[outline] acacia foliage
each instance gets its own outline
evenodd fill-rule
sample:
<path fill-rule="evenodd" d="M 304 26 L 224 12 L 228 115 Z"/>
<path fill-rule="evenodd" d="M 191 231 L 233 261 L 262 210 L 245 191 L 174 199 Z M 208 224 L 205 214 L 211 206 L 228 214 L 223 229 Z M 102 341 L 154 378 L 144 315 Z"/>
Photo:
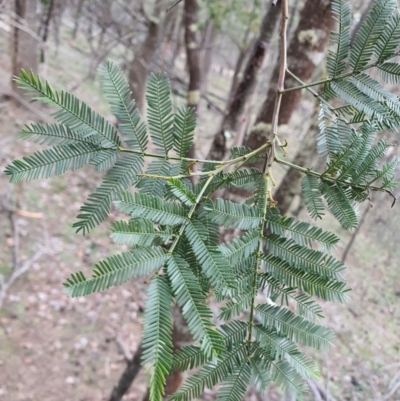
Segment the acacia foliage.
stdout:
<path fill-rule="evenodd" d="M 174 370 L 198 369 L 171 398 L 186 401 L 199 397 L 204 390 L 220 383 L 219 399 L 241 401 L 249 385 L 254 385 L 261 393 L 273 381 L 287 392 L 299 395 L 305 390 L 305 378 L 317 377 L 317 366 L 298 345 L 327 350 L 334 336 L 333 332 L 318 322 L 323 312 L 317 301 L 347 302 L 349 290 L 343 276 L 345 265 L 330 253 L 340 239 L 336 235 L 297 219 L 281 216 L 271 193 L 273 180 L 269 172 L 247 167 L 248 161 L 266 160 L 268 145 L 255 150 L 234 147 L 229 162 L 209 161 L 202 164 L 185 156 L 192 143 L 197 119 L 193 110 L 182 107 L 174 112 L 168 79 L 162 73 L 150 76 L 147 88 L 147 120 L 140 116 L 122 71 L 110 61 L 99 73 L 103 91 L 118 122 L 117 128 L 69 92 L 57 91 L 32 73 L 21 72 L 17 82 L 38 100 L 57 107 L 54 124 L 26 126 L 20 136 L 51 147 L 10 164 L 5 171 L 13 182 L 56 175 L 90 164 L 96 166 L 99 171 L 108 170 L 101 184 L 88 198 L 82 207 L 75 228 L 85 234 L 104 221 L 113 206 L 127 217 L 112 224 L 111 237 L 116 243 L 128 245 L 129 250 L 99 261 L 89 278 L 81 272 L 71 274 L 64 284 L 64 291 L 71 296 L 83 296 L 121 284 L 133 278 L 147 276 L 149 283 L 144 316 L 143 343 L 143 363 L 151 369 L 150 396 L 153 401 L 161 400 L 167 375 Z M 328 57 L 328 77 L 321 95 L 320 131 L 317 137 L 317 148 L 322 157 L 326 157 L 326 169 L 321 173 L 300 166 L 292 166 L 304 172 L 302 184 L 303 197 L 312 219 L 322 218 L 326 206 L 345 229 L 357 226 L 356 204 L 365 201 L 372 190 L 389 191 L 394 187 L 395 160 L 380 165 L 379 160 L 387 151 L 389 143 L 374 140 L 381 129 L 398 127 L 400 120 L 400 101 L 368 73 L 377 68 L 384 80 L 397 83 L 400 73 L 400 65 L 388 60 L 396 55 L 400 39 L 399 16 L 394 0 L 378 0 L 356 36 L 354 44 L 350 49 L 350 8 L 346 1 L 334 0 L 333 10 L 339 22 L 339 31 L 332 34 L 332 48 Z M 195 343 L 176 351 L 172 348 L 172 305 L 175 301 L 181 308 Z M 216 189 L 242 186 L 253 193 L 243 203 L 211 198 Z M 238 229 L 242 233 L 231 242 L 219 243 L 219 227 Z M 214 316 L 206 301 L 213 294 L 221 304 L 219 316 Z M 196 183 L 189 180 L 195 164 L 200 178 Z M 328 102 L 335 97 L 343 103 L 335 108 Z M 146 150 L 150 141 L 155 145 L 156 154 Z M 233 172 L 224 173 L 225 166 L 233 166 Z M 151 160 L 144 172 L 144 158 Z"/>

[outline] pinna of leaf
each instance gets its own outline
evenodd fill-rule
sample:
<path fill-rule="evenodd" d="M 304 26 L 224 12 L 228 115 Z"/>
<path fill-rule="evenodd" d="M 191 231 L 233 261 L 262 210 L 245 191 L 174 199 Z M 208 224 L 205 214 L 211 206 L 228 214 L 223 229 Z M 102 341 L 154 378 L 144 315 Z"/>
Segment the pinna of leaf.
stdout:
<path fill-rule="evenodd" d="M 333 339 L 333 332 L 318 322 L 323 312 L 316 299 L 333 302 L 346 302 L 348 289 L 342 274 L 346 266 L 330 254 L 340 239 L 335 235 L 309 223 L 280 215 L 273 197 L 273 169 L 276 163 L 297 169 L 304 174 L 302 184 L 303 200 L 312 219 L 323 218 L 326 206 L 345 229 L 357 227 L 356 203 L 365 201 L 371 191 L 391 192 L 396 185 L 394 178 L 397 160 L 379 164 L 389 146 L 384 140 L 374 141 L 382 129 L 395 129 L 400 126 L 400 101 L 369 73 L 377 69 L 384 82 L 399 82 L 400 65 L 390 60 L 396 55 L 400 40 L 399 14 L 395 0 L 378 0 L 349 47 L 350 6 L 345 0 L 333 0 L 332 10 L 339 23 L 339 31 L 334 33 L 327 62 L 329 78 L 280 90 L 277 94 L 276 120 L 278 116 L 280 98 L 289 91 L 323 85 L 318 97 L 320 104 L 320 131 L 317 137 L 317 150 L 326 160 L 326 168 L 321 173 L 280 159 L 277 149 L 280 143 L 277 131 L 261 148 L 252 150 L 241 147 L 232 149 L 230 161 L 190 159 L 185 157 L 193 142 L 196 119 L 194 111 L 183 106 L 174 111 L 168 78 L 162 73 L 150 75 L 147 88 L 147 114 L 145 120 L 135 107 L 125 76 L 118 66 L 110 62 L 98 69 L 102 90 L 118 123 L 116 127 L 71 93 L 56 90 L 33 73 L 22 72 L 15 80 L 37 100 L 56 107 L 53 124 L 30 124 L 22 130 L 21 137 L 50 147 L 11 163 L 5 170 L 12 182 L 51 177 L 92 164 L 100 171 L 107 170 L 102 182 L 82 206 L 75 227 L 85 235 L 106 219 L 113 205 L 128 218 L 113 223 L 111 237 L 118 244 L 129 245 L 129 250 L 109 257 L 97 263 L 90 278 L 81 272 L 73 273 L 64 284 L 64 291 L 71 296 L 83 296 L 115 286 L 137 277 L 149 277 L 143 334 L 143 364 L 150 368 L 150 399 L 154 401 L 162 400 L 166 378 L 174 370 L 198 369 L 170 399 L 186 401 L 198 398 L 205 389 L 221 383 L 218 399 L 240 401 L 252 382 L 261 393 L 272 381 L 289 393 L 300 395 L 305 390 L 304 379 L 317 377 L 317 366 L 297 345 L 326 350 Z M 195 343 L 174 351 L 172 344 L 172 306 L 175 301 L 180 308 Z M 241 204 L 222 199 L 210 200 L 216 189 L 239 187 L 252 191 L 252 196 Z M 241 230 L 241 235 L 230 242 L 219 243 L 219 227 Z M 222 303 L 218 327 L 207 300 L 211 294 Z M 286 33 L 287 1 L 282 0 L 282 23 L 281 52 L 286 50 Z M 247 163 L 257 160 L 265 160 L 265 169 L 248 168 Z M 256 295 L 262 291 L 269 297 L 265 304 L 256 304 Z M 328 102 L 336 97 L 343 105 L 337 110 Z M 281 79 L 285 74 L 284 57 L 281 61 Z M 156 149 L 154 153 L 147 151 L 150 140 Z M 145 159 L 152 160 L 144 172 Z M 188 180 L 192 176 L 199 176 L 198 182 Z"/>

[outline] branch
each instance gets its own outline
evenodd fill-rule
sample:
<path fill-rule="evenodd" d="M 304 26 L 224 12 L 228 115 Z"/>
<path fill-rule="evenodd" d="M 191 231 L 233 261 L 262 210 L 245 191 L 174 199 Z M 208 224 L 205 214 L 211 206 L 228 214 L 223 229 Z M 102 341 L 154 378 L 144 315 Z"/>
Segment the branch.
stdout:
<path fill-rule="evenodd" d="M 14 271 L 10 277 L 6 282 L 4 278 L 4 275 L 0 275 L 0 308 L 1 308 L 8 290 L 15 281 L 19 277 L 29 270 L 36 261 L 40 259 L 40 257 L 46 253 L 48 248 L 42 246 L 34 255 L 21 266 L 14 270 Z"/>
<path fill-rule="evenodd" d="M 114 387 L 107 401 L 121 401 L 123 396 L 125 395 L 134 380 L 141 369 L 142 347 L 140 345 L 132 359 L 129 360 L 125 369 L 122 375 L 119 380 L 118 384 Z"/>
<path fill-rule="evenodd" d="M 264 173 L 266 177 L 262 177 L 266 182 L 266 192 L 265 196 L 270 199 L 265 199 L 262 212 L 263 220 L 259 227 L 259 250 L 253 272 L 254 276 L 252 286 L 252 296 L 249 319 L 249 329 L 247 341 L 249 349 L 252 341 L 252 331 L 254 323 L 254 315 L 257 291 L 257 284 L 258 268 L 260 260 L 260 254 L 263 250 L 263 243 L 264 221 L 266 217 L 268 206 L 272 206 L 274 202 L 271 195 L 271 187 L 274 183 L 271 172 L 271 166 L 275 160 L 276 152 L 275 144 L 277 141 L 278 122 L 282 96 L 280 92 L 284 87 L 285 76 L 287 65 L 287 34 L 288 12 L 288 0 L 281 0 L 281 14 L 282 12 L 280 35 L 280 59 L 279 76 L 277 84 L 277 90 L 273 115 L 272 120 L 272 141 L 267 143 L 271 148 L 268 153 L 264 168 Z"/>
<path fill-rule="evenodd" d="M 309 83 L 308 84 L 304 83 L 298 86 L 286 89 L 281 90 L 281 94 L 308 88 L 337 80 L 346 78 L 351 76 L 356 75 L 363 71 L 377 66 L 387 61 L 400 55 L 400 52 L 397 52 L 396 54 L 383 60 L 378 60 L 356 71 L 351 72 L 342 74 L 335 77 L 327 78 L 317 81 Z"/>
<path fill-rule="evenodd" d="M 277 92 L 272 120 L 272 134 L 277 136 L 278 126 L 278 121 L 281 103 L 282 98 L 282 94 L 281 92 L 284 88 L 285 77 L 287 66 L 287 35 L 288 9 L 288 0 L 282 0 L 282 6 L 281 4 L 282 14 L 282 18 L 280 34 L 280 60 L 279 75 L 277 85 Z"/>
<path fill-rule="evenodd" d="M 364 190 L 369 190 L 381 192 L 385 192 L 390 195 L 393 199 L 392 208 L 397 200 L 395 195 L 390 191 L 385 188 L 367 185 L 363 186 L 364 185 L 358 185 L 326 176 L 324 176 L 324 173 L 319 173 L 310 169 L 299 166 L 278 158 L 275 158 L 275 161 L 280 164 L 285 165 L 289 167 L 297 170 L 307 174 L 313 175 L 323 180 L 332 182 L 344 187 L 350 187 L 356 189 Z"/>
<path fill-rule="evenodd" d="M 191 163 L 203 163 L 216 164 L 220 164 L 225 163 L 225 162 L 218 160 L 197 159 L 191 158 L 180 157 L 168 156 L 168 159 L 172 160 L 183 161 Z M 123 153 L 130 153 L 144 155 L 142 156 L 156 158 L 165 159 L 165 155 L 158 154 L 146 152 L 137 151 L 129 149 L 123 148 L 119 148 L 119 151 Z M 170 178 L 172 177 L 167 177 Z"/>
<path fill-rule="evenodd" d="M 166 12 L 168 12 L 178 5 L 181 1 L 182 3 L 182 0 L 179 0 L 177 1 L 172 5 L 166 9 Z"/>
<path fill-rule="evenodd" d="M 254 157 L 271 146 L 270 142 L 266 143 L 257 149 L 245 155 L 236 158 L 229 161 L 225 161 L 213 162 L 218 164 L 214 170 L 208 171 L 193 172 L 189 172 L 189 174 L 183 174 L 175 176 L 164 176 L 142 173 L 144 174 L 137 174 L 138 177 L 142 177 L 168 180 L 172 178 L 175 179 L 179 179 L 197 176 L 206 176 L 213 177 L 217 174 L 225 169 L 226 167 L 237 164 L 241 162 L 245 162 Z M 198 161 L 195 159 L 186 159 L 187 161 L 191 160 L 195 163 Z M 204 162 L 209 163 L 206 159 Z M 165 158 L 164 155 L 160 157 Z M 140 152 L 136 153 L 145 154 Z M 184 160 L 182 159 L 178 158 L 180 160 Z"/>

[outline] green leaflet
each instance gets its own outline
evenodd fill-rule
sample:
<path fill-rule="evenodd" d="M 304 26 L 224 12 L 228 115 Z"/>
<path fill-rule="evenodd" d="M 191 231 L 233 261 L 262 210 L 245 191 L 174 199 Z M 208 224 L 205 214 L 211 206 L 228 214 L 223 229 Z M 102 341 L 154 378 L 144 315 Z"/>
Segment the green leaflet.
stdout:
<path fill-rule="evenodd" d="M 113 113 L 119 122 L 118 128 L 123 135 L 126 142 L 131 148 L 136 150 L 145 151 L 147 146 L 147 134 L 146 125 L 142 122 L 138 111 L 135 107 L 135 101 L 131 98 L 131 94 L 127 80 L 120 68 L 109 61 L 106 66 L 99 66 L 100 84 Z"/>
<path fill-rule="evenodd" d="M 269 234 L 265 236 L 265 245 L 267 250 L 272 254 L 287 262 L 298 269 L 307 272 L 317 274 L 322 277 L 335 279 L 342 278 L 340 272 L 345 269 L 344 263 L 330 255 L 329 256 L 323 252 L 318 251 L 296 244 L 293 240 L 274 234 Z"/>
<path fill-rule="evenodd" d="M 200 369 L 200 371 L 196 373 L 188 379 L 186 381 L 178 391 L 171 397 L 171 401 L 180 401 L 198 398 L 202 393 L 206 387 L 211 388 L 217 383 L 222 381 L 231 375 L 236 370 L 237 366 L 242 364 L 246 359 L 246 344 L 242 344 L 228 352 L 223 353 L 216 363 L 209 363 Z"/>
<path fill-rule="evenodd" d="M 353 106 L 357 110 L 366 114 L 367 116 L 375 118 L 379 121 L 383 121 L 384 119 L 388 117 L 388 113 L 383 105 L 370 97 L 358 89 L 356 85 L 352 82 L 342 80 L 344 81 L 335 81 L 331 83 L 331 87 L 341 99 Z"/>
<path fill-rule="evenodd" d="M 250 380 L 252 369 L 250 362 L 246 360 L 244 360 L 236 367 L 230 376 L 225 379 L 222 383 L 218 393 L 218 401 L 242 401 L 247 391 L 248 384 Z"/>
<path fill-rule="evenodd" d="M 253 300 L 254 292 L 251 287 L 247 292 L 241 293 L 239 295 L 235 295 L 234 300 L 229 301 L 225 306 L 221 308 L 221 312 L 218 319 L 226 320 L 230 320 L 234 317 L 239 316 L 248 309 L 249 309 Z"/>
<path fill-rule="evenodd" d="M 114 149 L 105 149 L 101 147 L 101 143 L 93 136 L 85 137 L 85 130 L 73 131 L 66 126 L 59 124 L 47 124 L 43 125 L 39 124 L 31 124 L 30 126 L 26 125 L 20 132 L 20 138 L 38 143 L 44 145 L 55 146 L 87 144 L 98 148 L 98 151 L 94 152 L 90 159 L 89 163 L 94 165 L 97 167 L 97 171 L 103 171 L 110 168 L 115 164 L 119 152 Z"/>
<path fill-rule="evenodd" d="M 313 241 L 317 241 L 326 249 L 330 249 L 339 242 L 339 238 L 335 234 L 324 231 L 320 228 L 315 226 L 311 226 L 309 223 L 296 221 L 296 218 L 284 216 L 282 217 L 274 215 L 268 215 L 266 219 L 266 227 L 270 229 L 272 234 L 277 234 L 284 237 L 286 233 L 290 234 L 293 241 L 302 246 L 312 246 Z"/>
<path fill-rule="evenodd" d="M 295 369 L 291 367 L 289 363 L 285 360 L 276 360 L 271 356 L 269 352 L 261 347 L 256 343 L 254 346 L 254 350 L 256 363 L 260 364 L 263 370 L 269 371 L 272 379 L 277 385 L 290 394 L 295 394 L 300 396 L 306 389 L 303 378 L 299 375 Z"/>
<path fill-rule="evenodd" d="M 161 179 L 142 177 L 138 183 L 137 188 L 140 188 L 140 193 L 154 196 L 162 198 L 166 191 L 166 179 Z M 147 169 L 145 174 L 148 174 L 162 176 L 169 176 L 171 173 L 171 165 L 169 160 L 163 159 L 157 159 L 152 161 Z"/>
<path fill-rule="evenodd" d="M 209 210 L 212 205 L 212 200 L 204 199 L 199 206 L 197 218 L 201 224 L 197 224 L 198 231 L 206 245 L 213 247 L 217 246 L 220 240 L 219 225 L 210 220 Z"/>
<path fill-rule="evenodd" d="M 230 267 L 227 260 L 222 253 L 217 247 L 207 246 L 202 239 L 200 234 L 201 232 L 201 222 L 193 221 L 195 222 L 189 222 L 185 227 L 185 233 L 201 266 L 202 271 L 209 279 L 211 283 L 215 288 L 216 290 L 220 290 L 224 292 L 229 292 L 230 288 L 234 288 L 235 286 L 234 278 L 232 276 Z"/>
<path fill-rule="evenodd" d="M 210 210 L 210 219 L 214 222 L 225 227 L 237 228 L 246 230 L 255 228 L 259 226 L 262 220 L 262 218 L 257 208 L 251 208 L 244 204 L 237 204 L 230 201 L 226 201 L 221 199 L 217 199 L 214 206 L 214 209 Z"/>
<path fill-rule="evenodd" d="M 100 142 L 103 147 L 116 149 L 120 146 L 120 142 L 117 130 L 107 121 L 101 116 L 95 112 L 85 103 L 81 101 L 72 94 L 64 91 L 58 92 L 53 90 L 48 82 L 43 84 L 39 76 L 35 77 L 32 71 L 29 75 L 23 70 L 21 70 L 21 77 L 15 79 L 21 88 L 33 94 L 38 95 L 34 100 L 39 100 L 45 103 L 59 107 L 61 109 L 53 114 L 57 121 L 74 131 L 85 131 L 85 137 L 93 136 Z"/>
<path fill-rule="evenodd" d="M 248 169 L 244 168 L 231 173 L 220 174 L 215 178 L 214 183 L 215 187 L 219 189 L 226 188 L 238 187 L 249 190 L 254 190 L 256 184 L 258 180 L 261 175 L 261 171 L 255 168 Z"/>
<path fill-rule="evenodd" d="M 399 82 L 400 78 L 400 64 L 392 62 L 387 62 L 379 65 L 378 70 L 379 75 L 387 82 L 391 84 L 396 84 Z"/>
<path fill-rule="evenodd" d="M 143 322 L 144 326 L 143 333 L 143 350 L 142 361 L 143 365 L 150 365 L 153 371 L 150 380 L 149 390 L 151 399 L 155 401 L 161 401 L 164 394 L 164 387 L 166 382 L 166 378 L 171 370 L 173 361 L 172 354 L 172 298 L 166 277 L 157 274 L 153 278 L 150 286 L 148 290 Z"/>
<path fill-rule="evenodd" d="M 167 265 L 168 276 L 179 306 L 182 307 L 182 312 L 195 341 L 201 342 L 201 350 L 206 355 L 210 355 L 217 354 L 223 350 L 222 337 L 211 322 L 212 313 L 206 304 L 206 299 L 203 295 L 200 285 L 196 277 L 185 260 L 178 255 L 173 255 L 168 258 Z"/>
<path fill-rule="evenodd" d="M 85 131 L 73 131 L 64 125 L 58 124 L 45 124 L 45 125 L 32 123 L 31 125 L 25 125 L 24 129 L 22 129 L 19 135 L 21 139 L 32 141 L 39 144 L 52 146 L 63 145 L 78 143 L 87 143 L 95 145 L 100 145 L 99 141 L 92 137 L 85 137 L 84 135 Z"/>
<path fill-rule="evenodd" d="M 398 10 L 395 10 L 389 19 L 387 19 L 383 30 L 375 47 L 375 56 L 379 61 L 383 61 L 388 59 L 394 56 L 399 45 L 400 37 L 400 15 Z"/>
<path fill-rule="evenodd" d="M 336 184 L 332 184 L 327 182 L 321 181 L 320 186 L 321 192 L 324 196 L 327 201 L 329 209 L 342 225 L 346 229 L 350 229 L 356 227 L 358 223 L 357 216 L 354 210 L 344 189 L 340 186 Z"/>
<path fill-rule="evenodd" d="M 82 231 L 83 235 L 105 220 L 109 213 L 113 200 L 117 197 L 117 193 L 126 189 L 133 185 L 136 180 L 136 176 L 141 170 L 143 163 L 143 157 L 139 155 L 131 154 L 118 161 L 112 169 L 107 173 L 99 187 L 89 196 L 87 202 L 80 208 L 80 214 L 76 217 L 80 220 L 72 226 L 77 228 L 77 232 Z"/>
<path fill-rule="evenodd" d="M 331 340 L 333 339 L 334 333 L 329 329 L 325 327 L 306 320 L 300 316 L 297 316 L 289 310 L 284 308 L 264 304 L 256 306 L 256 313 L 263 327 L 269 330 L 274 329 L 278 333 L 279 333 L 293 341 L 301 343 L 301 344 L 319 349 L 327 349 Z"/>
<path fill-rule="evenodd" d="M 196 198 L 195 194 L 186 187 L 181 181 L 176 179 L 170 178 L 167 182 L 167 184 L 170 190 L 175 197 L 183 203 L 188 206 L 193 206 L 196 202 Z"/>
<path fill-rule="evenodd" d="M 161 248 L 141 248 L 110 257 L 98 263 L 93 271 L 93 275 L 87 279 L 82 272 L 74 273 L 64 284 L 64 292 L 73 297 L 81 296 L 90 294 L 94 292 L 102 291 L 113 286 L 120 285 L 132 278 L 145 275 L 161 267 L 166 262 L 166 256 L 164 252 Z"/>
<path fill-rule="evenodd" d="M 257 230 L 252 230 L 247 232 L 242 236 L 234 239 L 230 242 L 225 243 L 219 245 L 219 248 L 228 260 L 231 265 L 235 265 L 241 261 L 247 259 L 257 250 L 259 243 L 259 234 Z"/>
<path fill-rule="evenodd" d="M 355 72 L 366 66 L 378 45 L 382 33 L 387 25 L 388 21 L 393 14 L 397 5 L 395 0 L 380 0 L 375 2 L 366 19 L 358 31 L 352 44 L 350 56 L 350 66 Z"/>
<path fill-rule="evenodd" d="M 196 126 L 196 114 L 195 109 L 181 106 L 175 114 L 174 117 L 173 145 L 173 147 L 179 156 L 184 157 L 191 147 L 193 142 L 194 137 L 194 133 Z"/>
<path fill-rule="evenodd" d="M 243 146 L 238 146 L 240 147 L 233 147 L 230 149 L 231 155 L 231 159 L 237 158 L 242 156 L 246 156 L 248 154 L 252 152 L 252 149 L 247 148 Z M 252 163 L 256 163 L 258 161 L 262 160 L 263 156 L 254 156 L 248 160 Z"/>
<path fill-rule="evenodd" d="M 324 210 L 325 209 L 322 200 L 322 195 L 320 191 L 319 184 L 319 180 L 314 175 L 306 174 L 302 179 L 301 184 L 302 192 L 305 204 L 310 215 L 313 219 L 322 218 Z"/>
<path fill-rule="evenodd" d="M 169 82 L 164 74 L 158 73 L 160 74 L 151 74 L 148 82 L 147 89 L 146 98 L 148 106 L 147 111 L 147 118 L 149 127 L 150 135 L 157 149 L 167 156 L 169 152 L 172 148 L 174 143 L 174 138 L 173 134 L 174 130 L 174 116 L 172 112 L 172 105 Z"/>
<path fill-rule="evenodd" d="M 256 358 L 252 358 L 250 361 L 252 369 L 251 378 L 251 384 L 259 393 L 263 394 L 268 386 L 272 383 L 271 375 L 269 371 L 263 362 L 264 361 L 256 360 Z"/>
<path fill-rule="evenodd" d="M 337 15 L 339 26 L 339 32 L 331 32 L 331 43 L 337 45 L 336 51 L 329 51 L 327 59 L 327 69 L 330 77 L 334 77 L 340 74 L 344 71 L 350 47 L 350 33 L 351 17 L 350 6 L 348 2 L 341 0 L 334 0 L 331 5 L 333 13 Z"/>
<path fill-rule="evenodd" d="M 359 74 L 351 78 L 351 82 L 362 92 L 372 99 L 379 102 L 383 102 L 386 107 L 391 110 L 398 114 L 400 113 L 400 103 L 398 97 L 387 90 L 377 81 L 372 78 L 366 74 Z"/>
<path fill-rule="evenodd" d="M 275 359 L 286 359 L 295 370 L 303 377 L 314 378 L 318 376 L 318 371 L 317 367 L 313 361 L 307 357 L 304 353 L 299 351 L 294 342 L 283 336 L 279 335 L 275 329 L 267 329 L 261 325 L 255 325 L 254 327 L 256 339 L 262 348 L 266 348 Z"/>
<path fill-rule="evenodd" d="M 321 306 L 309 296 L 305 294 L 298 295 L 296 288 L 286 287 L 280 280 L 276 279 L 269 273 L 262 273 L 258 275 L 259 283 L 258 285 L 259 289 L 263 290 L 266 296 L 272 298 L 277 298 L 275 295 L 281 296 L 281 305 L 289 305 L 289 298 L 296 302 L 297 309 L 296 310 L 299 315 L 305 317 L 307 320 L 314 321 L 318 318 L 323 317 Z"/>
<path fill-rule="evenodd" d="M 124 221 L 118 221 L 114 222 L 111 228 L 112 233 L 110 236 L 114 241 L 116 243 L 120 245 L 126 244 L 132 246 L 142 246 L 146 247 L 151 246 L 156 238 L 160 238 L 164 240 L 170 239 L 171 235 L 169 232 L 157 231 L 151 221 L 142 219 L 136 219 L 128 222 Z"/>
<path fill-rule="evenodd" d="M 373 147 L 369 151 L 362 162 L 356 168 L 354 172 L 353 170 L 351 176 L 353 184 L 367 184 L 371 175 L 373 175 L 377 167 L 377 159 L 385 154 L 387 149 L 388 149 L 389 145 L 385 140 L 381 140 Z"/>
<path fill-rule="evenodd" d="M 26 178 L 27 181 L 40 178 L 48 178 L 53 175 L 59 175 L 64 173 L 69 169 L 75 170 L 80 168 L 86 164 L 90 163 L 93 157 L 102 150 L 96 145 L 88 143 L 74 143 L 76 144 L 62 145 L 37 152 L 29 156 L 25 156 L 22 160 L 14 160 L 11 165 L 7 166 L 4 173 L 11 176 L 10 182 L 14 183 Z"/>
<path fill-rule="evenodd" d="M 184 371 L 198 367 L 208 362 L 209 358 L 204 354 L 203 350 L 199 347 L 191 345 L 187 345 L 182 347 L 175 352 L 173 358 L 173 369 L 176 370 Z"/>
<path fill-rule="evenodd" d="M 138 193 L 132 193 L 125 191 L 118 194 L 118 199 L 115 203 L 118 210 L 129 215 L 134 218 L 144 218 L 163 225 L 174 225 L 186 222 L 186 210 L 175 203 L 165 201 L 161 198 L 149 195 Z"/>
<path fill-rule="evenodd" d="M 318 274 L 308 273 L 294 267 L 285 261 L 275 256 L 269 254 L 261 256 L 264 263 L 265 271 L 269 273 L 274 278 L 284 283 L 286 286 L 294 288 L 295 287 L 306 292 L 311 295 L 314 295 L 327 301 L 345 303 L 348 299 L 346 292 L 350 291 L 346 287 L 346 283 L 341 281 L 332 280 L 320 277 Z"/>
<path fill-rule="evenodd" d="M 236 347 L 237 345 L 242 343 L 245 339 L 248 332 L 248 324 L 239 320 L 232 320 L 229 324 L 225 324 L 221 325 L 221 331 L 223 335 L 226 348 L 229 351 Z"/>

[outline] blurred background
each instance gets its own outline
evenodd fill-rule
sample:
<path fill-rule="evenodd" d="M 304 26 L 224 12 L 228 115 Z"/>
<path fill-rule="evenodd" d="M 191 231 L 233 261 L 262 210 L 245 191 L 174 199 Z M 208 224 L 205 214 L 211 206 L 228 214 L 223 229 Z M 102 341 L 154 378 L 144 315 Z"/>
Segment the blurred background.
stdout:
<path fill-rule="evenodd" d="M 277 73 L 279 11 L 264 0 L 183 0 L 174 5 L 175 0 L 0 0 L 0 171 L 13 160 L 41 148 L 17 138 L 25 123 L 52 121 L 50 107 L 31 102 L 10 79 L 22 68 L 38 73 L 56 88 L 71 91 L 103 115 L 113 118 L 95 79 L 98 66 L 111 59 L 124 69 L 139 108 L 145 113 L 145 84 L 149 72 L 165 71 L 170 79 L 175 105 L 185 104 L 197 108 L 198 126 L 193 154 L 200 158 L 229 158 L 229 147 L 242 145 L 254 147 L 263 142 L 271 119 Z M 75 233 L 72 227 L 80 206 L 102 179 L 92 167 L 51 179 L 10 185 L 6 176 L 0 175 L 0 401 L 117 401 L 111 392 L 126 371 L 138 365 L 134 357 L 140 344 L 141 324 L 146 283 L 139 280 L 86 298 L 68 299 L 62 292 L 62 282 L 73 271 L 89 272 L 98 260 L 121 249 L 109 240 L 109 223 L 117 218 L 115 210 L 105 223 L 85 237 Z M 320 379 L 310 381 L 306 400 L 400 400 L 400 270 L 398 266 L 400 229 L 399 203 L 392 206 L 392 199 L 386 194 L 373 194 L 371 200 L 360 207 L 360 227 L 353 232 L 346 232 L 328 215 L 320 225 L 339 234 L 342 240 L 334 254 L 348 263 L 346 277 L 352 290 L 349 305 L 322 304 L 326 317 L 323 322 L 338 334 L 329 352 L 316 356 L 321 370 Z M 324 58 L 331 29 L 335 27 L 328 0 L 290 0 L 289 68 L 304 81 L 326 77 Z M 315 99 L 304 91 L 285 94 L 280 123 L 281 136 L 288 139 L 288 159 L 307 167 L 322 168 L 314 147 L 318 127 Z M 299 176 L 278 166 L 276 197 L 282 212 L 309 220 L 300 200 Z M 140 371 L 123 399 L 139 401 L 146 399 L 146 372 Z M 352 0 L 353 28 L 363 20 L 371 5 L 371 0 Z M 259 401 L 280 400 L 291 401 L 289 397 L 272 387 L 262 397 L 250 390 L 245 399 Z M 398 141 L 396 133 L 385 132 L 381 135 L 394 144 Z M 215 400 L 215 393 L 210 390 L 203 395 L 204 400 Z M 241 193 L 227 194 L 231 198 L 241 197 Z M 288 78 L 286 87 L 297 85 Z"/>

